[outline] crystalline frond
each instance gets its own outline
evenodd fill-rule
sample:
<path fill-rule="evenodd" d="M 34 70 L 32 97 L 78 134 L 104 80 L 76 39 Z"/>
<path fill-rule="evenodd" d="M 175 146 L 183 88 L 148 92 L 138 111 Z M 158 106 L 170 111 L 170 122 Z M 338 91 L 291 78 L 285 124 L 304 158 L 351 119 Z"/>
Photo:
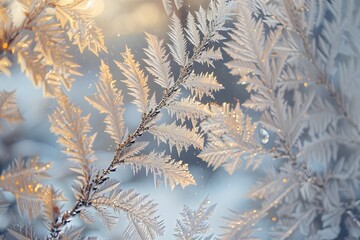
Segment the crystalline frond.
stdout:
<path fill-rule="evenodd" d="M 238 103 L 234 109 L 231 109 L 229 104 L 224 103 L 223 106 L 212 105 L 211 108 L 213 113 L 212 116 L 208 117 L 202 126 L 208 137 L 206 144 L 199 156 L 211 166 L 214 166 L 215 169 L 222 166 L 231 174 L 237 169 L 241 167 L 248 168 L 251 166 L 254 168 L 258 167 L 264 156 L 264 152 L 256 140 L 255 136 L 256 130 L 256 124 L 253 124 L 250 117 L 243 114 Z"/>
<path fill-rule="evenodd" d="M 211 205 L 209 200 L 206 197 L 196 210 L 191 210 L 188 206 L 184 206 L 183 210 L 181 214 L 182 218 L 177 220 L 177 223 L 175 229 L 175 235 L 176 239 L 182 240 L 199 239 L 210 239 L 210 237 L 204 237 L 211 229 L 210 225 L 207 222 L 213 213 L 216 206 L 215 204 Z"/>

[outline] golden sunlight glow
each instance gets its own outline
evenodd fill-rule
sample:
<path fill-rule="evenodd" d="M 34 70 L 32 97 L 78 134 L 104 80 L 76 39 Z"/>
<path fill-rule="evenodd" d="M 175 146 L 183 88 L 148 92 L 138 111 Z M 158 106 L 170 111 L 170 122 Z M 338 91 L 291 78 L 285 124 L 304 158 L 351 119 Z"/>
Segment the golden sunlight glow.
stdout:
<path fill-rule="evenodd" d="M 104 1 L 102 0 L 89 0 L 87 1 L 86 2 L 85 9 L 88 9 L 88 12 L 93 16 L 98 16 L 103 12 L 104 8 Z"/>
<path fill-rule="evenodd" d="M 112 31 L 117 32 L 122 35 L 125 35 L 133 33 L 141 32 L 149 28 L 159 27 L 159 25 L 165 24 L 164 18 L 166 17 L 160 10 L 159 6 L 154 3 L 144 3 L 131 10 L 118 15 L 115 19 L 114 23 L 122 23 L 121 26 L 115 25 Z"/>

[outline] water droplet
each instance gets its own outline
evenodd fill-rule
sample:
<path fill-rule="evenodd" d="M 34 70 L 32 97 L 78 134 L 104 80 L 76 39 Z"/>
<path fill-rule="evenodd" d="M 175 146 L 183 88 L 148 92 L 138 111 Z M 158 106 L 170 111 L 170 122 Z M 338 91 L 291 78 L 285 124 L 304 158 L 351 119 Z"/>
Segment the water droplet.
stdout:
<path fill-rule="evenodd" d="M 260 141 L 262 144 L 266 144 L 268 143 L 270 138 L 269 134 L 267 130 L 263 128 L 260 128 L 259 132 L 260 136 Z"/>

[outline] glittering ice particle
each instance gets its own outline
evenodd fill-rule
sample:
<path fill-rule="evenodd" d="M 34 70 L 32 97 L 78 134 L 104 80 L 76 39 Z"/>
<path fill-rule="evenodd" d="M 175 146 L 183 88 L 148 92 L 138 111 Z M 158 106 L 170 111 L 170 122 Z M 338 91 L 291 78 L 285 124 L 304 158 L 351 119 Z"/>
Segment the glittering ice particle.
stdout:
<path fill-rule="evenodd" d="M 267 130 L 263 128 L 260 128 L 259 133 L 260 137 L 260 141 L 262 144 L 266 144 L 268 143 L 270 138 L 269 134 Z"/>

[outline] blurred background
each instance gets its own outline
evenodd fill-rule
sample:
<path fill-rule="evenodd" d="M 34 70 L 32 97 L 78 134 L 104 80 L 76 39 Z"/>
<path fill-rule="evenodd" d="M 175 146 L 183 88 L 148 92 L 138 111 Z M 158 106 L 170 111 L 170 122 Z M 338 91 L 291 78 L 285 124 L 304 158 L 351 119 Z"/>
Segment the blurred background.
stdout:
<path fill-rule="evenodd" d="M 90 96 L 95 90 L 95 84 L 98 80 L 99 63 L 101 59 L 110 65 L 114 78 L 119 81 L 124 79 L 113 60 L 121 60 L 120 53 L 124 51 L 126 45 L 130 47 L 138 60 L 143 64 L 144 53 L 143 49 L 146 45 L 144 32 L 148 32 L 167 39 L 169 19 L 160 0 L 92 0 L 90 5 L 97 16 L 96 21 L 99 27 L 103 30 L 109 54 L 102 53 L 99 58 L 87 51 L 81 55 L 74 46 L 73 51 L 75 59 L 82 67 L 81 71 L 84 75 L 76 80 L 71 90 L 68 94 L 72 101 L 83 109 L 83 115 L 91 114 L 90 121 L 94 132 L 98 133 L 94 147 L 98 161 L 99 167 L 106 166 L 113 156 L 115 146 L 108 136 L 104 131 L 105 126 L 103 122 L 104 118 L 84 100 L 84 96 Z M 224 216 L 228 215 L 230 209 L 235 209 L 240 211 L 252 209 L 251 203 L 246 199 L 246 194 L 256 177 L 250 172 L 238 171 L 230 177 L 222 168 L 214 171 L 197 157 L 198 151 L 191 149 L 187 152 L 182 154 L 180 158 L 190 165 L 190 170 L 198 185 L 188 187 L 184 190 L 177 186 L 174 191 L 161 185 L 155 188 L 152 175 L 148 176 L 142 171 L 134 177 L 130 168 L 120 167 L 113 177 L 121 180 L 123 189 L 133 188 L 138 192 L 144 194 L 150 194 L 150 198 L 159 204 L 159 213 L 166 227 L 165 235 L 159 239 L 173 239 L 173 230 L 184 204 L 192 208 L 197 208 L 204 198 L 208 197 L 211 202 L 217 204 L 214 214 L 210 221 L 215 233 L 221 233 L 221 226 L 224 222 Z M 74 201 L 72 197 L 71 186 L 74 175 L 67 169 L 72 165 L 61 152 L 60 146 L 56 144 L 56 138 L 50 131 L 48 117 L 56 106 L 56 102 L 52 99 L 47 99 L 42 96 L 42 90 L 34 88 L 31 82 L 20 70 L 18 66 L 14 64 L 11 78 L 0 74 L 0 90 L 15 91 L 20 110 L 25 120 L 23 124 L 12 126 L 7 126 L 0 132 L 0 171 L 7 168 L 10 162 L 19 156 L 39 155 L 42 161 L 54 163 L 50 173 L 52 177 L 46 181 L 65 191 L 66 196 L 69 200 L 69 207 Z M 226 88 L 215 95 L 217 103 L 229 102 L 234 104 L 238 101 L 243 102 L 249 95 L 242 86 L 236 84 L 237 80 L 229 74 L 225 64 L 227 57 L 224 53 L 224 61 L 218 62 L 215 66 L 214 73 Z M 89 226 L 88 234 L 98 235 L 110 239 L 121 239 L 121 233 L 127 225 L 126 216 L 123 215 L 117 227 L 109 233 L 104 227 Z M 126 104 L 125 121 L 130 131 L 135 129 L 140 120 L 140 116 L 132 104 Z M 209 1 L 195 0 L 188 0 L 185 6 L 184 12 L 198 9 L 200 3 L 206 7 Z M 151 141 L 149 148 L 163 150 L 167 149 L 165 145 L 158 146 L 151 136 L 146 135 L 142 137 Z M 0 227 L 5 228 L 11 218 L 0 219 Z M 150 83 L 150 87 L 154 91 L 158 90 L 156 84 Z M 125 90 L 124 85 L 118 82 L 118 87 Z M 125 96 L 125 102 L 130 103 L 129 96 Z M 35 227 L 40 228 L 42 224 L 34 223 Z M 179 158 L 174 153 L 173 158 Z"/>

